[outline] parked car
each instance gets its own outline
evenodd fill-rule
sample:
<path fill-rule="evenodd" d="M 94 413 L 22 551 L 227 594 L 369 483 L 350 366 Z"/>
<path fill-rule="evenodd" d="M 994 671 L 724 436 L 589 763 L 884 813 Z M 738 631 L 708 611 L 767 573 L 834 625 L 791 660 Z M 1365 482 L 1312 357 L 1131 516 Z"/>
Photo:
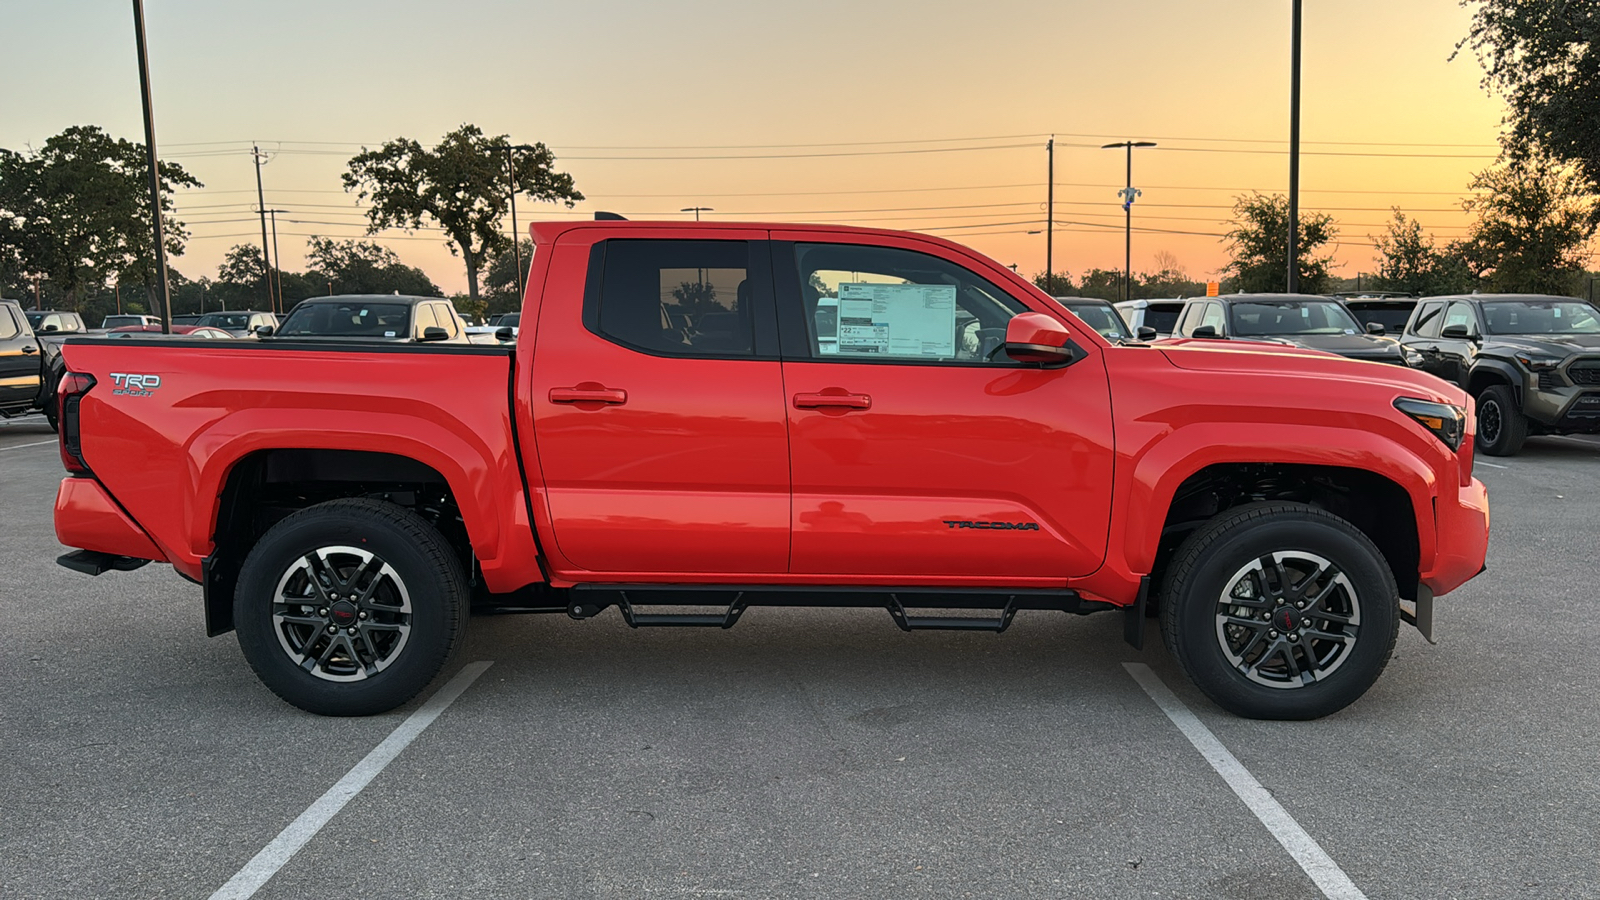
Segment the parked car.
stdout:
<path fill-rule="evenodd" d="M 227 311 L 207 313 L 199 318 L 194 324 L 224 329 L 236 337 L 255 337 L 258 329 L 264 326 L 276 329 L 280 323 L 275 313 L 245 310 L 243 311 Z"/>
<path fill-rule="evenodd" d="M 489 324 L 482 326 L 470 326 L 465 328 L 470 342 L 484 344 L 501 344 L 516 340 L 519 332 L 520 313 L 506 313 L 491 317 Z"/>
<path fill-rule="evenodd" d="M 1190 299 L 1180 316 L 1174 337 L 1222 340 L 1243 340 L 1284 344 L 1338 354 L 1349 359 L 1403 365 L 1404 359 L 1395 339 L 1378 335 L 1372 327 L 1363 327 L 1343 304 L 1335 298 L 1313 295 L 1239 293 L 1225 296 Z"/>
<path fill-rule="evenodd" d="M 336 295 L 305 299 L 293 309 L 278 328 L 265 327 L 257 331 L 258 335 L 281 339 L 312 340 L 469 343 L 466 325 L 449 301 L 443 298 L 399 295 Z"/>
<path fill-rule="evenodd" d="M 1122 301 L 1114 304 L 1120 316 L 1135 334 L 1139 334 L 1141 328 L 1149 327 L 1155 330 L 1154 339 L 1172 336 L 1178 315 L 1184 307 L 1186 301 L 1181 298 L 1159 298 Z"/>
<path fill-rule="evenodd" d="M 298 340 L 297 316 L 332 318 L 337 329 L 416 334 L 408 305 L 377 297 L 303 303 L 284 323 L 291 339 L 262 341 L 243 354 L 169 340 L 134 349 L 114 341 L 68 341 L 62 390 L 63 478 L 54 510 L 63 566 L 92 575 L 162 561 L 201 586 L 208 634 L 237 630 L 243 654 L 268 687 L 288 702 L 321 714 L 373 714 L 407 702 L 436 678 L 471 624 L 469 604 L 588 618 L 614 607 L 631 626 L 731 626 L 751 604 L 880 606 L 904 629 L 1005 629 L 1017 610 L 1121 611 L 1127 640 L 1139 647 L 1152 599 L 1176 663 L 1220 706 L 1247 717 L 1314 718 L 1353 703 L 1382 673 L 1403 619 L 1429 630 L 1434 601 L 1481 571 L 1489 538 L 1486 489 L 1473 475 L 1466 393 L 1426 374 L 1268 343 L 1113 343 L 1005 266 L 935 236 L 831 226 L 598 221 L 538 223 L 526 308 L 537 334 L 514 349 L 435 343 L 406 346 Z M 833 299 L 831 348 L 816 313 Z"/>
<path fill-rule="evenodd" d="M 1583 300 L 1560 296 L 1501 294 L 1474 294 L 1421 299 L 1400 340 L 1409 364 L 1463 388 L 1476 399 L 1478 449 L 1496 457 L 1516 454 L 1529 434 L 1600 433 L 1600 310 Z"/>
<path fill-rule="evenodd" d="M 1134 341 L 1134 335 L 1117 310 L 1109 301 L 1093 298 L 1071 297 L 1055 297 L 1052 298 L 1111 342 Z M 1155 335 L 1154 329 L 1150 329 L 1149 339 L 1153 339 Z"/>
<path fill-rule="evenodd" d="M 1342 300 L 1347 307 L 1370 333 L 1399 336 L 1419 301 L 1415 295 L 1398 292 L 1365 292 L 1361 293 L 1338 293 L 1330 295 Z M 1368 327 L 1375 324 L 1382 327 L 1382 331 L 1375 331 Z"/>
<path fill-rule="evenodd" d="M 79 313 L 51 310 L 24 310 L 25 315 L 35 335 L 41 336 L 49 334 L 83 334 L 89 331 Z"/>
<path fill-rule="evenodd" d="M 131 326 L 114 329 L 106 333 L 105 338 L 182 338 L 205 339 L 232 339 L 236 337 L 230 332 L 217 327 L 194 325 L 172 325 L 170 333 L 164 332 L 160 325 L 146 325 L 144 326 Z"/>
<path fill-rule="evenodd" d="M 15 301 L 0 299 L 0 417 L 9 418 L 38 410 L 43 378 L 41 343 L 35 335 L 19 303 Z"/>
<path fill-rule="evenodd" d="M 204 314 L 183 314 L 181 315 L 175 315 L 171 317 L 171 321 L 174 326 L 183 325 L 197 325 Z"/>
<path fill-rule="evenodd" d="M 159 317 L 150 315 L 118 314 L 104 317 L 101 326 L 101 330 L 106 331 L 129 326 L 153 325 L 160 326 L 162 321 Z"/>

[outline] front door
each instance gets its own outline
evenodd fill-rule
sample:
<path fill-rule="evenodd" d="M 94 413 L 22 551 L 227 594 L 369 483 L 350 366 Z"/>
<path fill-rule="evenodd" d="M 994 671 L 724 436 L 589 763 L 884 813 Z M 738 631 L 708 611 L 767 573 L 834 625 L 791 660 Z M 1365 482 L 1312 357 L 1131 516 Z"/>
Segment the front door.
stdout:
<path fill-rule="evenodd" d="M 566 568 L 607 573 L 618 580 L 701 575 L 732 577 L 781 574 L 788 568 L 789 510 L 788 442 L 765 231 L 698 229 L 696 240 L 683 240 L 683 232 L 629 228 L 625 238 L 600 228 L 569 232 L 556 243 L 538 311 L 531 395 L 535 435 L 555 541 Z"/>
<path fill-rule="evenodd" d="M 41 368 L 39 343 L 32 334 L 20 312 L 8 305 L 0 305 L 0 408 L 8 412 L 16 412 L 30 407 L 39 393 Z"/>
<path fill-rule="evenodd" d="M 912 238 L 875 238 L 872 247 L 798 232 L 775 235 L 773 258 L 779 286 L 785 357 L 783 371 L 794 488 L 791 572 L 866 582 L 934 577 L 1059 578 L 1088 574 L 1099 566 L 1105 551 L 1113 465 L 1109 390 L 1100 348 L 1079 322 L 998 287 L 1007 277 L 980 259 Z M 1032 308 L 1068 322 L 1088 356 L 1065 369 L 1030 368 L 1011 361 L 1002 349 L 1008 319 Z"/>

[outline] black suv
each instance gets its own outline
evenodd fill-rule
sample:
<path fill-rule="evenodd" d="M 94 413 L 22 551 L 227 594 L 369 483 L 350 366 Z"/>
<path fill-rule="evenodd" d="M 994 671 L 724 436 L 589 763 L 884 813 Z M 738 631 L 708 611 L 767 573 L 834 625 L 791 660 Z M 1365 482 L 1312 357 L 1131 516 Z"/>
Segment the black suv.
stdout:
<path fill-rule="evenodd" d="M 42 363 L 41 346 L 18 303 L 10 300 L 0 300 L 0 418 L 24 414 L 37 408 L 42 384 Z"/>
<path fill-rule="evenodd" d="M 1463 387 L 1477 399 L 1477 447 L 1484 453 L 1497 456 L 1515 455 L 1529 434 L 1600 433 L 1600 309 L 1575 298 L 1540 295 L 1475 294 L 1421 299 L 1400 340 L 1408 364 Z"/>
<path fill-rule="evenodd" d="M 1189 299 L 1180 315 L 1173 338 L 1233 339 L 1272 342 L 1334 353 L 1352 359 L 1384 363 L 1404 364 L 1397 341 L 1381 335 L 1385 329 L 1377 325 L 1362 326 L 1338 299 L 1319 295 L 1238 293 L 1230 295 Z"/>

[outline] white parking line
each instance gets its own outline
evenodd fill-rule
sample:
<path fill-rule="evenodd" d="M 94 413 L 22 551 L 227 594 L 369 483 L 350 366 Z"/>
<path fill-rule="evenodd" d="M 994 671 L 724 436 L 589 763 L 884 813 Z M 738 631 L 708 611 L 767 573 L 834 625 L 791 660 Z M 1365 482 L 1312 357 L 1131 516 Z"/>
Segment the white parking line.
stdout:
<path fill-rule="evenodd" d="M 1329 900 L 1366 900 L 1366 896 L 1320 846 L 1304 830 L 1260 783 L 1158 677 L 1148 666 L 1138 663 L 1123 663 L 1126 670 L 1293 858 Z"/>
<path fill-rule="evenodd" d="M 1489 463 L 1482 460 L 1476 460 L 1473 462 L 1477 465 L 1482 465 L 1499 469 L 1506 469 L 1510 467 L 1508 466 L 1500 464 Z"/>
<path fill-rule="evenodd" d="M 493 661 L 478 661 L 466 666 L 410 716 L 331 788 L 282 831 L 232 878 L 211 896 L 211 900 L 243 900 L 252 896 L 350 801 L 390 763 L 491 665 Z"/>
<path fill-rule="evenodd" d="M 0 447 L 0 452 L 25 448 L 57 444 L 58 440 L 51 440 L 25 444 L 15 445 L 7 447 Z"/>

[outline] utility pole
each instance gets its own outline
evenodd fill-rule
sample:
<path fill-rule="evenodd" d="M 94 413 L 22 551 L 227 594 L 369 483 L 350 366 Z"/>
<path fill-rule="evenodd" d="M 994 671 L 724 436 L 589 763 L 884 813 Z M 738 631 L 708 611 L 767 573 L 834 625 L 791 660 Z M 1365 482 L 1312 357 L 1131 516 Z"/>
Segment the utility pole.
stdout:
<path fill-rule="evenodd" d="M 700 213 L 705 212 L 714 211 L 714 209 L 709 207 L 695 206 L 696 207 L 682 208 L 679 212 L 693 212 L 695 215 L 695 221 L 700 222 Z"/>
<path fill-rule="evenodd" d="M 510 190 L 510 207 L 512 222 L 512 234 L 514 262 L 516 273 L 517 295 L 520 303 L 525 287 L 524 281 L 525 276 L 520 259 L 520 233 L 518 229 L 515 198 L 518 191 L 514 155 L 516 150 L 534 150 L 531 145 L 510 145 L 507 150 Z"/>
<path fill-rule="evenodd" d="M 1288 203 L 1287 274 L 1287 293 L 1298 294 L 1298 234 L 1300 127 L 1300 84 L 1301 60 L 1302 0 L 1292 0 L 1291 100 L 1290 121 L 1290 161 Z"/>
<path fill-rule="evenodd" d="M 1131 209 L 1137 197 L 1141 196 L 1142 192 L 1132 186 L 1131 169 L 1132 148 L 1152 148 L 1158 145 L 1153 141 L 1129 141 L 1120 142 L 1104 145 L 1102 149 L 1124 148 L 1126 153 L 1126 187 L 1117 193 L 1123 200 L 1123 206 L 1125 213 L 1125 263 L 1123 289 L 1123 300 L 1131 300 Z"/>
<path fill-rule="evenodd" d="M 1047 144 L 1047 224 L 1046 235 L 1047 239 L 1046 258 L 1046 293 L 1054 296 L 1053 269 L 1053 190 L 1054 186 L 1053 171 L 1053 134 Z"/>
<path fill-rule="evenodd" d="M 273 258 L 279 260 L 280 264 L 276 269 L 276 289 L 275 304 L 268 310 L 276 314 L 282 310 L 283 304 L 281 281 L 281 258 L 278 252 L 276 225 L 276 214 L 280 212 L 290 212 L 285 210 L 269 209 L 267 213 L 271 218 L 271 237 Z"/>
<path fill-rule="evenodd" d="M 153 106 L 149 78 L 142 0 L 133 0 L 133 6 L 146 142 L 152 210 L 156 277 L 159 288 L 160 313 L 163 334 L 171 334 L 170 296 L 165 254 L 158 159 L 153 114 Z"/>
<path fill-rule="evenodd" d="M 258 188 L 258 208 L 261 218 L 263 265 L 263 295 L 269 310 L 274 310 L 271 285 L 272 259 L 269 255 L 267 224 L 267 216 L 262 185 L 261 168 L 264 156 L 253 143 L 252 154 L 255 164 L 255 171 Z"/>

